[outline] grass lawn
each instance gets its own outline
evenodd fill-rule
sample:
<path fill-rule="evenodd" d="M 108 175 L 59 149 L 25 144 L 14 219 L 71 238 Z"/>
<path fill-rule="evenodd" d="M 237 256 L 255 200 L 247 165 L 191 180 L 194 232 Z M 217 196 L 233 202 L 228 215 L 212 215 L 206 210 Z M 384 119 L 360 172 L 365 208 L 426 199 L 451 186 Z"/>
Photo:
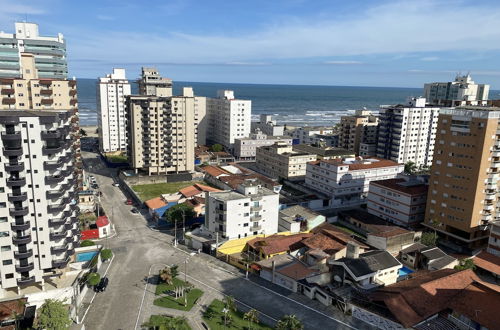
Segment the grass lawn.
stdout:
<path fill-rule="evenodd" d="M 159 315 L 152 315 L 150 318 L 149 322 L 147 322 L 147 326 L 143 325 L 143 327 L 145 327 L 149 329 L 153 329 L 157 327 L 165 326 L 166 330 L 166 326 L 170 325 L 171 320 L 172 322 L 172 317 Z M 191 328 L 187 322 L 188 321 L 184 320 L 175 325 L 176 329 L 181 330 L 191 330 Z"/>
<path fill-rule="evenodd" d="M 163 194 L 177 193 L 181 189 L 188 186 L 192 185 L 196 182 L 188 181 L 182 182 L 160 183 L 151 184 L 147 184 L 135 185 L 131 188 L 138 194 L 142 201 L 145 201 L 156 197 L 160 197 L 162 193 Z"/>
<path fill-rule="evenodd" d="M 112 163 L 126 163 L 128 162 L 128 158 L 126 156 L 120 155 L 109 155 L 105 157 L 107 158 L 107 160 Z"/>
<path fill-rule="evenodd" d="M 198 299 L 203 295 L 203 291 L 197 288 L 192 288 L 187 295 L 187 306 L 184 306 L 185 297 L 183 297 L 176 299 L 171 296 L 165 296 L 158 298 L 154 300 L 154 305 L 162 307 L 176 309 L 186 311 L 190 311 L 197 299 Z M 156 288 L 156 295 L 164 294 L 167 291 L 174 290 L 175 286 L 179 287 L 185 285 L 185 282 L 176 278 L 174 278 L 172 286 L 165 283 L 160 283 Z"/>
<path fill-rule="evenodd" d="M 351 234 L 361 238 L 367 238 L 362 235 L 358 233 L 347 227 L 337 224 L 333 224 L 334 226 L 343 231 L 349 234 Z"/>
<path fill-rule="evenodd" d="M 224 314 L 221 312 L 224 307 L 224 303 L 221 301 L 216 299 L 212 301 L 209 307 L 214 311 L 214 315 L 211 319 L 207 319 L 204 315 L 204 320 L 207 324 L 211 330 L 226 330 L 235 329 L 241 330 L 248 329 L 249 322 L 245 320 L 243 318 L 244 313 L 240 311 L 232 312 L 228 312 L 232 315 L 233 323 L 229 326 L 224 327 Z M 252 329 L 258 330 L 273 329 L 272 327 L 267 326 L 263 324 L 252 324 Z"/>

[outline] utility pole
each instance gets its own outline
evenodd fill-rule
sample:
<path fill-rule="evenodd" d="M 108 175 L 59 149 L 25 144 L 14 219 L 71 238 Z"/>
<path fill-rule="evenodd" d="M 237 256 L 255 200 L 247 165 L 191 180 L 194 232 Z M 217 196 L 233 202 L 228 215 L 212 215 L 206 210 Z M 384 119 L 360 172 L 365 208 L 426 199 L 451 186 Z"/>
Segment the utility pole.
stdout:
<path fill-rule="evenodd" d="M 186 211 L 182 210 L 183 222 L 183 234 L 182 238 L 183 242 L 185 241 L 185 212 Z M 186 243 L 182 243 L 184 244 Z"/>
<path fill-rule="evenodd" d="M 178 219 L 174 218 L 174 247 L 178 246 L 177 245 L 177 220 Z"/>
<path fill-rule="evenodd" d="M 188 258 L 186 258 L 184 262 L 185 264 L 184 274 L 185 276 L 185 281 L 183 282 L 187 283 L 187 264 Z"/>

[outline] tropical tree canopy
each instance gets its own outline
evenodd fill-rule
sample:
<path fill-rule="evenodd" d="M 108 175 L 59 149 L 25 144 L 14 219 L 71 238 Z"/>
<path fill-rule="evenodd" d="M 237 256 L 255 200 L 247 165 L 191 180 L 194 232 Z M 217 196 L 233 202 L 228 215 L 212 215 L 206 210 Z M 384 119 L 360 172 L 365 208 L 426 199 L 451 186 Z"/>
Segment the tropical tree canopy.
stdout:
<path fill-rule="evenodd" d="M 436 246 L 437 236 L 438 235 L 434 232 L 424 232 L 421 237 L 420 242 L 425 245 L 431 247 L 432 247 Z"/>
<path fill-rule="evenodd" d="M 38 328 L 43 329 L 47 329 L 62 330 L 67 329 L 71 326 L 72 322 L 69 315 L 69 310 L 65 304 L 61 301 L 52 299 L 47 299 L 43 305 L 39 309 L 37 313 L 37 324 Z"/>
<path fill-rule="evenodd" d="M 183 215 L 184 216 L 186 221 L 194 217 L 195 215 L 194 209 L 192 206 L 182 203 L 183 204 L 178 204 L 168 209 L 165 214 L 166 220 L 173 223 L 177 222 L 178 223 L 182 223 L 183 219 Z"/>
<path fill-rule="evenodd" d="M 219 144 L 215 144 L 211 146 L 210 149 L 213 152 L 219 152 L 223 151 L 223 146 Z"/>
<path fill-rule="evenodd" d="M 276 329 L 281 330 L 303 330 L 304 328 L 303 324 L 302 323 L 295 315 L 284 315 L 278 322 L 276 326 Z"/>

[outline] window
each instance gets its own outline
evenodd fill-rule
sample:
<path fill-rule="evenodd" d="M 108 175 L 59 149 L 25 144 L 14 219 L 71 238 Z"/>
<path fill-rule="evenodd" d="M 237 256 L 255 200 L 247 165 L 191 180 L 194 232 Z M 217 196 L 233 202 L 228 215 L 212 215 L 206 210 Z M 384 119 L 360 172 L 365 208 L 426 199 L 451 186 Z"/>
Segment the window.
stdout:
<path fill-rule="evenodd" d="M 3 260 L 3 265 L 11 265 L 13 264 L 12 259 L 7 259 L 9 260 Z"/>
<path fill-rule="evenodd" d="M 0 232 L 0 237 L 8 237 L 9 236 L 9 232 L 7 231 L 3 231 L 5 232 Z"/>
<path fill-rule="evenodd" d="M 8 221 L 7 217 L 0 217 L 0 223 L 3 223 Z"/>
<path fill-rule="evenodd" d="M 11 250 L 11 246 L 7 245 L 6 246 L 2 246 L 0 250 L 1 250 L 1 252 L 9 251 Z"/>
<path fill-rule="evenodd" d="M 10 279 L 14 278 L 14 274 L 12 273 L 8 273 L 10 274 L 6 274 L 5 277 L 6 279 Z"/>

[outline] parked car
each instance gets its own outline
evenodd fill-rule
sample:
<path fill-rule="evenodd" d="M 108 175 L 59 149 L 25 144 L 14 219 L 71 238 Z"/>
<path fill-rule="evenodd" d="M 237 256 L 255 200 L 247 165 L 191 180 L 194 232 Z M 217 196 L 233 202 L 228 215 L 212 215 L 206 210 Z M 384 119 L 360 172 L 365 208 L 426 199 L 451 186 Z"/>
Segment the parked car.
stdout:
<path fill-rule="evenodd" d="M 133 205 L 133 201 L 131 199 L 127 199 L 125 203 L 127 204 L 125 205 Z"/>
<path fill-rule="evenodd" d="M 109 280 L 107 277 L 103 277 L 98 284 L 94 287 L 94 291 L 97 292 L 104 292 L 107 286 L 108 286 Z"/>
<path fill-rule="evenodd" d="M 118 183 L 113 183 L 113 186 L 118 187 L 121 185 Z"/>
<path fill-rule="evenodd" d="M 134 208 L 131 209 L 131 212 L 135 214 L 138 214 L 139 213 L 138 209 L 134 207 Z"/>

